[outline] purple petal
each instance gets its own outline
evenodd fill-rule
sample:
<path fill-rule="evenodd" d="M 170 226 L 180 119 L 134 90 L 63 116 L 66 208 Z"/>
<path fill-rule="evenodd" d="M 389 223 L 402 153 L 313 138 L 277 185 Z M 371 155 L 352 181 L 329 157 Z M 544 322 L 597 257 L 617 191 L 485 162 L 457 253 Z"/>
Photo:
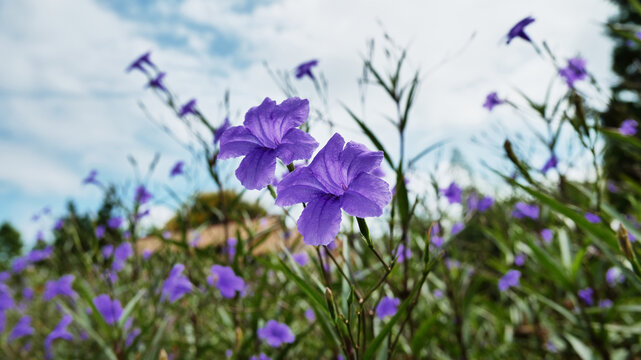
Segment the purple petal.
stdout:
<path fill-rule="evenodd" d="M 281 143 L 276 147 L 277 157 L 281 159 L 283 163 L 288 164 L 296 160 L 310 159 L 314 151 L 319 145 L 311 135 L 297 128 L 293 128 L 288 131 L 282 139 Z"/>
<path fill-rule="evenodd" d="M 276 151 L 264 148 L 256 148 L 243 159 L 235 173 L 243 186 L 248 189 L 260 189 L 271 183 L 273 179 L 276 165 Z"/>
<path fill-rule="evenodd" d="M 325 191 L 321 183 L 317 181 L 314 175 L 308 167 L 298 168 L 298 169 L 284 177 L 277 187 L 278 195 L 275 201 L 276 205 L 281 206 L 288 206 L 299 203 L 308 202 L 322 195 Z"/>
<path fill-rule="evenodd" d="M 348 214 L 359 217 L 377 217 L 383 214 L 383 209 L 391 200 L 391 194 L 387 183 L 383 180 L 375 176 L 368 173 L 361 173 L 358 177 L 351 182 L 348 189 L 341 198 L 341 206 Z"/>
<path fill-rule="evenodd" d="M 263 147 L 258 139 L 253 135 L 243 126 L 236 126 L 228 129 L 221 135 L 220 144 L 220 151 L 218 155 L 218 159 L 222 160 L 246 155 L 257 148 Z"/>
<path fill-rule="evenodd" d="M 383 152 L 379 151 L 370 151 L 365 145 L 350 141 L 346 145 L 344 150 L 341 155 L 340 159 L 344 173 L 346 183 L 350 183 L 360 174 L 366 172 L 371 172 L 380 167 L 381 162 L 383 158 Z"/>
<path fill-rule="evenodd" d="M 257 107 L 252 108 L 246 113 L 244 125 L 265 147 L 275 148 L 286 133 L 291 129 L 297 127 L 306 121 L 309 113 L 309 104 L 308 100 L 302 100 L 298 98 L 290 98 L 277 105 L 275 101 L 265 98 L 262 104 Z"/>
<path fill-rule="evenodd" d="M 347 184 L 341 183 L 343 179 L 339 179 L 337 175 L 342 174 L 342 171 L 340 161 L 340 156 L 344 146 L 344 140 L 340 134 L 336 133 L 318 153 L 309 166 L 310 169 L 316 178 L 323 186 L 327 192 L 340 196 L 347 189 L 342 187 Z"/>
<path fill-rule="evenodd" d="M 333 241 L 339 231 L 341 220 L 340 199 L 330 195 L 326 195 L 317 198 L 308 203 L 307 207 L 303 211 L 297 223 L 297 227 L 299 231 L 303 236 L 304 242 L 309 245 L 326 245 Z"/>

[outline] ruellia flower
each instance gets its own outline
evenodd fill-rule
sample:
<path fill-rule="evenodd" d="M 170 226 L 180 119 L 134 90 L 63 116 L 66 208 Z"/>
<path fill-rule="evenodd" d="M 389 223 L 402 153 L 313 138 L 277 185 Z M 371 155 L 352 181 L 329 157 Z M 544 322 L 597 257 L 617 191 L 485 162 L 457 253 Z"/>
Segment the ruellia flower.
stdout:
<path fill-rule="evenodd" d="M 96 238 L 100 239 L 104 237 L 106 230 L 104 226 L 102 225 L 98 225 L 95 230 L 95 234 Z"/>
<path fill-rule="evenodd" d="M 287 206 L 299 203 L 308 203 L 297 222 L 297 227 L 307 245 L 327 245 L 334 240 L 339 231 L 341 220 L 341 209 L 355 217 L 377 217 L 383 214 L 383 208 L 391 201 L 391 194 L 387 183 L 370 172 L 379 167 L 383 156 L 382 152 L 368 150 L 364 145 L 353 142 L 346 143 L 340 134 L 335 134 L 319 152 L 309 166 L 298 168 L 287 176 L 277 185 L 278 193 L 275 203 L 280 206 Z"/>
<path fill-rule="evenodd" d="M 222 124 L 215 130 L 214 135 L 214 144 L 218 143 L 219 142 L 222 135 L 231 125 L 227 116 L 224 120 L 223 124 Z"/>
<path fill-rule="evenodd" d="M 587 212 L 586 212 L 584 216 L 586 220 L 587 220 L 592 223 L 600 223 L 601 221 L 601 217 L 593 213 Z"/>
<path fill-rule="evenodd" d="M 151 54 L 151 52 L 146 52 L 139 57 L 133 62 L 129 65 L 126 71 L 129 72 L 135 69 L 136 69 L 142 72 L 147 73 L 147 71 L 145 67 L 146 65 L 148 66 L 155 67 L 150 58 Z"/>
<path fill-rule="evenodd" d="M 311 135 L 297 128 L 307 120 L 309 112 L 309 101 L 297 98 L 290 98 L 279 104 L 269 98 L 265 98 L 261 105 L 252 108 L 246 113 L 243 125 L 229 128 L 222 135 L 220 141 L 220 152 L 217 158 L 222 160 L 241 156 L 245 156 L 235 173 L 242 185 L 248 189 L 261 189 L 273 182 L 277 157 L 287 164 L 294 161 L 310 158 L 318 144 Z"/>
<path fill-rule="evenodd" d="M 286 324 L 280 323 L 274 320 L 269 320 L 264 327 L 258 329 L 257 333 L 259 338 L 265 342 L 272 347 L 276 348 L 280 346 L 285 343 L 291 343 L 295 341 L 295 336 L 290 329 Z"/>
<path fill-rule="evenodd" d="M 540 210 L 538 206 L 534 204 L 529 204 L 522 202 L 517 202 L 514 207 L 512 214 L 512 216 L 516 218 L 521 219 L 528 217 L 534 220 L 538 219 Z"/>
<path fill-rule="evenodd" d="M 184 173 L 184 169 L 183 169 L 185 164 L 184 161 L 179 161 L 175 163 L 170 172 L 170 177 L 172 177 L 180 175 Z"/>
<path fill-rule="evenodd" d="M 163 285 L 162 292 L 162 298 L 167 299 L 172 303 L 180 299 L 184 295 L 192 291 L 193 285 L 186 276 L 182 274 L 184 268 L 184 264 L 175 264 L 172 269 L 169 276 L 165 281 Z"/>
<path fill-rule="evenodd" d="M 542 230 L 541 230 L 540 234 L 546 244 L 549 244 L 552 240 L 554 236 L 554 232 L 550 229 L 546 228 Z"/>
<path fill-rule="evenodd" d="M 313 74 L 311 69 L 316 66 L 317 66 L 318 62 L 318 60 L 312 60 L 310 61 L 304 62 L 297 66 L 295 73 L 296 79 L 300 79 L 306 76 L 310 77 L 311 79 L 315 79 L 314 74 Z"/>
<path fill-rule="evenodd" d="M 94 298 L 93 302 L 96 308 L 103 318 L 107 324 L 112 325 L 116 323 L 120 318 L 122 314 L 123 309 L 119 300 L 115 299 L 112 300 L 107 294 L 101 294 Z"/>
<path fill-rule="evenodd" d="M 581 289 L 578 292 L 578 297 L 582 299 L 585 303 L 586 305 L 591 306 L 593 305 L 594 301 L 593 296 L 594 292 L 592 288 L 588 287 L 587 288 Z"/>
<path fill-rule="evenodd" d="M 211 274 L 207 279 L 210 286 L 216 286 L 224 298 L 233 298 L 237 293 L 243 294 L 245 287 L 245 283 L 243 279 L 235 274 L 233 268 L 219 265 L 213 265 L 211 268 Z"/>
<path fill-rule="evenodd" d="M 44 341 L 44 345 L 48 355 L 50 355 L 52 345 L 54 340 L 59 339 L 63 339 L 69 341 L 73 341 L 73 336 L 68 332 L 67 327 L 71 324 L 72 320 L 72 316 L 67 314 L 63 317 L 53 330 L 49 334 Z"/>
<path fill-rule="evenodd" d="M 568 63 L 566 67 L 559 70 L 560 76 L 564 78 L 567 84 L 571 88 L 573 88 L 576 81 L 584 80 L 587 76 L 586 66 L 586 62 L 584 59 L 576 57 L 568 60 Z"/>
<path fill-rule="evenodd" d="M 462 190 L 461 189 L 455 182 L 453 182 L 446 188 L 441 190 L 441 191 L 446 198 L 447 198 L 449 203 L 452 204 L 457 203 L 461 203 Z"/>
<path fill-rule="evenodd" d="M 191 114 L 196 115 L 197 113 L 196 107 L 197 101 L 196 99 L 192 99 L 188 101 L 188 102 L 181 106 L 180 110 L 179 108 L 178 116 L 182 118 L 188 114 Z"/>
<path fill-rule="evenodd" d="M 483 107 L 487 109 L 488 111 L 492 111 L 495 106 L 499 105 L 504 103 L 504 101 L 499 98 L 497 94 L 497 92 L 490 92 L 486 97 Z"/>
<path fill-rule="evenodd" d="M 83 184 L 97 184 L 98 182 L 98 180 L 96 178 L 98 174 L 98 171 L 94 169 L 90 171 L 90 172 L 83 180 Z"/>
<path fill-rule="evenodd" d="M 160 72 L 156 77 L 148 81 L 147 87 L 149 87 L 157 89 L 162 91 L 167 92 L 167 90 L 162 81 L 165 78 L 166 74 L 165 72 Z"/>
<path fill-rule="evenodd" d="M 517 270 L 509 270 L 504 276 L 499 279 L 498 285 L 499 291 L 503 292 L 507 290 L 511 287 L 519 286 L 521 274 L 521 272 Z"/>
<path fill-rule="evenodd" d="M 513 39 L 518 37 L 523 39 L 531 43 L 530 37 L 525 33 L 525 28 L 536 20 L 533 17 L 529 16 L 521 20 L 510 29 L 507 35 L 507 44 L 509 44 Z"/>
<path fill-rule="evenodd" d="M 606 280 L 609 286 L 612 287 L 616 286 L 617 284 L 622 283 L 625 281 L 625 276 L 618 267 L 612 267 L 607 270 L 606 275 Z"/>
<path fill-rule="evenodd" d="M 376 314 L 381 320 L 388 316 L 393 316 L 396 314 L 398 306 L 400 305 L 400 299 L 386 296 L 380 301 L 376 308 Z"/>
<path fill-rule="evenodd" d="M 545 174 L 550 170 L 553 168 L 556 168 L 558 164 L 558 160 L 555 155 L 552 155 L 546 162 L 542 168 L 541 167 L 541 171 L 544 175 Z"/>
<path fill-rule="evenodd" d="M 135 193 L 135 197 L 134 200 L 140 204 L 144 204 L 151 200 L 154 196 L 148 191 L 144 185 L 139 185 L 136 189 Z"/>
<path fill-rule="evenodd" d="M 45 285 L 45 289 L 43 294 L 43 298 L 46 302 L 50 300 L 57 296 L 61 295 L 67 296 L 72 298 L 76 296 L 76 294 L 72 288 L 72 284 L 76 276 L 69 274 L 63 276 L 57 280 L 52 280 L 48 281 Z"/>
<path fill-rule="evenodd" d="M 8 342 L 11 342 L 16 339 L 22 337 L 34 334 L 34 329 L 31 325 L 31 316 L 23 316 L 14 327 L 9 335 Z"/>
<path fill-rule="evenodd" d="M 637 132 L 638 122 L 632 119 L 627 119 L 622 122 L 620 127 L 618 129 L 619 133 L 623 135 L 630 136 L 634 136 Z"/>

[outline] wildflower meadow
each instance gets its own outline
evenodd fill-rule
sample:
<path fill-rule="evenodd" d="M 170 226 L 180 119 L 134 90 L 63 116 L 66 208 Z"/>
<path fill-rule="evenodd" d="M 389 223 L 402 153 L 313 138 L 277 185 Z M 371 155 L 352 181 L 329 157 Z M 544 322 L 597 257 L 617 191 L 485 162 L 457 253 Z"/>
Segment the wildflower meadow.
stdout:
<path fill-rule="evenodd" d="M 497 47 L 507 52 L 526 52 L 534 64 L 554 71 L 547 94 L 517 87 L 519 97 L 507 96 L 500 87 L 478 95 L 478 107 L 488 114 L 499 112 L 523 121 L 529 140 L 506 132 L 501 138 L 480 136 L 479 144 L 498 158 L 475 164 L 489 176 L 467 175 L 464 165 L 441 155 L 448 138 L 417 144 L 411 125 L 425 120 L 415 115 L 419 92 L 430 86 L 426 70 L 402 40 L 386 35 L 367 44 L 354 86 L 363 92 L 362 103 L 346 103 L 332 98 L 322 59 L 308 53 L 283 70 L 266 69 L 281 92 L 250 94 L 258 99 L 252 107 L 229 111 L 229 98 L 222 99 L 224 114 L 210 114 L 201 106 L 206 100 L 172 90 L 172 67 L 144 49 L 128 63 L 112 65 L 140 83 L 140 92 L 155 96 L 139 110 L 152 117 L 154 107 L 170 111 L 172 127 L 163 127 L 168 142 L 176 140 L 176 127 L 192 135 L 181 160 L 168 164 L 169 172 L 158 172 L 158 164 L 169 161 L 158 155 L 149 165 L 130 159 L 138 173 L 128 179 L 108 178 L 100 167 L 88 168 L 77 184 L 103 198 L 94 210 L 85 213 L 69 205 L 65 211 L 39 210 L 34 216 L 34 224 L 49 218 L 53 225 L 41 231 L 33 248 L 20 248 L 20 233 L 8 222 L 0 227 L 0 359 L 352 359 L 641 359 L 641 224 L 641 137 L 639 102 L 639 65 L 641 50 L 641 3 L 632 0 L 621 5 L 624 16 L 601 26 L 618 45 L 615 56 L 626 63 L 619 85 L 602 84 L 591 74 L 591 59 L 570 48 L 553 52 L 539 33 L 541 19 L 535 15 L 514 18 Z M 189 184 L 194 173 L 206 174 L 210 191 L 193 187 L 187 196 L 174 190 L 176 182 Z M 159 226 L 145 223 L 159 202 L 172 204 L 172 217 Z M 395 132 L 377 132 L 373 118 L 383 118 Z M 370 112 L 366 93 L 377 93 L 381 99 Z M 328 141 L 313 135 L 321 127 L 329 130 Z M 329 112 L 327 103 L 340 102 L 341 112 Z M 344 131 L 336 124 L 348 124 L 358 132 Z M 606 101 L 605 111 L 594 103 Z M 417 171 L 424 164 L 431 172 Z"/>

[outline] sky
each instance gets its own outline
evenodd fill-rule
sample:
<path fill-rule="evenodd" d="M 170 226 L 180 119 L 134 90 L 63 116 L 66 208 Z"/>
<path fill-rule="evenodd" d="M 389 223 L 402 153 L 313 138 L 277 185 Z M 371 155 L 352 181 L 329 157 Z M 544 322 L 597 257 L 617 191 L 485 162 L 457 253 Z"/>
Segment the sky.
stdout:
<path fill-rule="evenodd" d="M 142 74 L 124 72 L 129 63 L 143 52 L 152 51 L 152 60 L 167 74 L 166 82 L 182 101 L 196 97 L 200 110 L 214 123 L 221 123 L 226 111 L 220 106 L 226 90 L 230 92 L 231 123 L 240 124 L 246 111 L 268 97 L 282 102 L 284 95 L 264 65 L 290 73 L 298 63 L 318 58 L 318 70 L 328 79 L 328 112 L 345 138 L 369 144 L 343 109 L 342 103 L 354 108 L 379 135 L 390 150 L 398 148 L 398 140 L 384 115 L 395 113 L 391 103 L 376 89 L 368 89 L 366 110 L 361 110 L 358 81 L 369 39 L 376 40 L 375 63 L 386 64 L 380 50 L 385 32 L 408 51 L 407 69 L 420 69 L 423 81 L 408 129 L 408 153 L 415 154 L 431 143 L 448 138 L 450 148 L 458 148 L 468 163 L 491 162 L 500 158 L 470 139 L 481 136 L 498 149 L 508 133 L 525 132 L 522 116 L 505 106 L 490 113 L 481 106 L 487 93 L 497 90 L 500 96 L 520 103 L 519 90 L 540 101 L 557 70 L 522 40 L 505 45 L 505 35 L 512 25 L 527 15 L 537 18 L 527 31 L 536 43 L 546 42 L 561 62 L 578 55 L 587 59 L 588 69 L 605 88 L 615 79 L 610 70 L 611 43 L 602 26 L 616 11 L 610 2 L 602 0 L 456 0 L 448 1 L 228 0 L 109 1 L 95 0 L 0 0 L 0 110 L 0 221 L 9 220 L 22 232 L 27 243 L 32 243 L 38 230 L 48 231 L 56 216 L 63 215 L 66 201 L 74 200 L 82 211 L 95 210 L 103 196 L 97 188 L 81 185 L 82 178 L 92 169 L 98 169 L 101 181 L 122 184 L 122 191 L 130 190 L 137 181 L 144 181 L 157 193 L 167 185 L 181 194 L 212 187 L 202 170 L 179 143 L 167 135 L 155 122 L 167 124 L 181 142 L 193 142 L 185 129 L 147 89 Z M 158 196 L 149 222 L 161 223 L 172 214 L 172 204 Z M 157 153 L 161 156 L 156 172 L 148 180 L 134 170 L 127 158 L 132 156 L 143 169 Z M 295 81 L 299 96 L 309 98 L 312 107 L 323 107 L 310 81 Z M 178 159 L 187 161 L 190 179 L 168 179 L 169 170 Z M 319 125 L 312 132 L 322 145 L 332 134 L 330 130 Z M 428 157 L 419 165 L 418 174 L 435 168 L 440 158 Z M 50 206 L 51 215 L 34 223 L 30 218 Z M 605 104 L 603 96 L 593 96 L 596 106 Z M 535 162 L 545 161 L 532 153 Z M 143 103 L 149 114 L 140 109 Z"/>

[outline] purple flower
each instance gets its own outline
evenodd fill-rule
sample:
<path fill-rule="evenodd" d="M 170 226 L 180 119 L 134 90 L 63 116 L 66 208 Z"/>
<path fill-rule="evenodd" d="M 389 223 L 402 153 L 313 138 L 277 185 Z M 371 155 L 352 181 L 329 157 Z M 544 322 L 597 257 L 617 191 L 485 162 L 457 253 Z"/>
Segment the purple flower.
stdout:
<path fill-rule="evenodd" d="M 552 155 L 546 162 L 542 168 L 541 167 L 541 171 L 544 175 L 545 174 L 551 169 L 554 168 L 556 168 L 558 164 L 558 160 L 555 155 Z"/>
<path fill-rule="evenodd" d="M 616 286 L 616 285 L 624 282 L 625 280 L 625 276 L 618 267 L 612 267 L 607 270 L 606 275 L 606 280 L 609 286 L 612 287 Z"/>
<path fill-rule="evenodd" d="M 6 310 L 10 309 L 14 307 L 14 303 L 10 288 L 6 284 L 2 283 L 0 283 L 0 313 L 2 313 Z"/>
<path fill-rule="evenodd" d="M 112 270 L 119 271 L 123 269 L 125 264 L 126 260 L 133 255 L 133 248 L 130 242 L 124 242 L 117 247 L 114 251 L 114 259 L 112 265 Z"/>
<path fill-rule="evenodd" d="M 3 271 L 1 272 L 0 273 L 0 283 L 2 283 L 7 280 L 11 277 L 11 273 L 10 273 L 7 271 Z"/>
<path fill-rule="evenodd" d="M 53 246 L 48 246 L 42 249 L 36 249 L 32 250 L 28 253 L 26 257 L 28 262 L 31 263 L 37 263 L 44 260 L 49 259 L 53 252 Z"/>
<path fill-rule="evenodd" d="M 165 281 L 163 285 L 162 294 L 162 298 L 168 298 L 170 302 L 174 302 L 180 299 L 184 295 L 192 291 L 193 285 L 186 276 L 182 275 L 184 268 L 184 264 L 175 264 L 172 269 L 169 276 Z"/>
<path fill-rule="evenodd" d="M 592 223 L 597 223 L 601 222 L 601 218 L 597 215 L 589 212 L 586 212 L 585 215 L 585 219 Z"/>
<path fill-rule="evenodd" d="M 95 234 L 96 238 L 101 239 L 104 237 L 105 233 L 105 227 L 102 225 L 98 225 L 95 230 Z"/>
<path fill-rule="evenodd" d="M 153 195 L 149 192 L 147 190 L 145 186 L 143 185 L 139 185 L 136 190 L 135 195 L 135 201 L 139 203 L 140 204 L 144 204 L 146 203 L 153 198 Z"/>
<path fill-rule="evenodd" d="M 126 71 L 129 72 L 135 69 L 137 69 L 147 74 L 147 70 L 144 66 L 145 64 L 154 67 L 156 66 L 152 63 L 150 58 L 151 52 L 146 52 L 129 65 Z"/>
<path fill-rule="evenodd" d="M 523 39 L 531 43 L 530 37 L 525 33 L 525 27 L 534 22 L 535 20 L 533 17 L 529 16 L 520 21 L 511 28 L 507 35 L 507 44 L 509 44 L 513 39 L 518 37 Z"/>
<path fill-rule="evenodd" d="M 49 334 L 44 341 L 44 345 L 48 354 L 50 352 L 54 340 L 59 339 L 63 339 L 69 341 L 73 341 L 73 336 L 67 331 L 67 327 L 71 324 L 72 320 L 72 316 L 67 314 L 63 316 L 59 323 L 56 326 Z"/>
<path fill-rule="evenodd" d="M 299 264 L 302 267 L 306 265 L 309 259 L 307 253 L 303 251 L 298 253 L 292 254 L 292 256 L 295 262 Z"/>
<path fill-rule="evenodd" d="M 184 169 L 183 168 L 185 164 L 184 161 L 179 161 L 178 160 L 171 170 L 170 175 L 170 177 L 172 177 L 183 174 L 184 173 Z"/>
<path fill-rule="evenodd" d="M 93 302 L 96 308 L 103 318 L 107 324 L 112 325 L 116 323 L 120 319 L 123 310 L 120 301 L 116 299 L 112 299 L 106 294 L 101 294 L 94 298 Z"/>
<path fill-rule="evenodd" d="M 231 349 L 227 349 L 225 353 L 226 358 L 231 358 L 233 354 L 233 350 Z"/>
<path fill-rule="evenodd" d="M 250 357 L 250 360 L 270 360 L 272 359 L 263 353 L 261 353 L 257 356 L 259 357 L 255 356 L 256 355 Z"/>
<path fill-rule="evenodd" d="M 382 319 L 388 316 L 393 316 L 396 314 L 398 306 L 400 305 L 400 299 L 386 296 L 386 297 L 382 298 L 376 308 L 376 316 Z"/>
<path fill-rule="evenodd" d="M 504 103 L 504 101 L 498 98 L 497 92 L 490 92 L 486 97 L 486 99 L 483 105 L 484 108 L 488 109 L 488 111 L 492 111 L 495 106 L 499 105 Z"/>
<path fill-rule="evenodd" d="M 454 182 L 452 182 L 447 188 L 441 190 L 442 194 L 449 200 L 447 201 L 451 204 L 456 203 L 461 203 L 461 199 L 462 191 L 460 187 Z"/>
<path fill-rule="evenodd" d="M 58 231 L 62 229 L 64 225 L 64 219 L 60 218 L 55 223 L 52 229 L 55 231 Z"/>
<path fill-rule="evenodd" d="M 223 134 L 231 125 L 227 116 L 224 120 L 223 124 L 215 130 L 214 135 L 214 144 L 218 143 Z"/>
<path fill-rule="evenodd" d="M 198 113 L 196 109 L 196 103 L 197 103 L 196 99 L 192 99 L 183 105 L 182 105 L 179 111 L 178 116 L 182 118 L 188 114 L 190 114 L 197 115 Z"/>
<path fill-rule="evenodd" d="M 279 347 L 284 343 L 291 343 L 295 341 L 295 337 L 291 330 L 286 324 L 280 323 L 274 320 L 269 320 L 264 327 L 258 329 L 257 334 L 260 339 L 266 341 L 268 345 L 275 348 Z"/>
<path fill-rule="evenodd" d="M 608 299 L 604 299 L 600 301 L 598 306 L 601 308 L 610 308 L 614 305 L 613 304 L 612 300 Z"/>
<path fill-rule="evenodd" d="M 435 289 L 433 293 L 433 296 L 437 299 L 438 299 L 442 298 L 444 294 L 443 295 L 443 291 L 439 289 Z"/>
<path fill-rule="evenodd" d="M 528 217 L 535 220 L 538 219 L 540 210 L 538 206 L 534 204 L 529 204 L 522 202 L 517 202 L 512 213 L 512 216 L 518 219 L 522 219 Z"/>
<path fill-rule="evenodd" d="M 617 185 L 612 181 L 608 181 L 607 184 L 607 189 L 612 193 L 618 193 L 619 191 L 619 189 Z"/>
<path fill-rule="evenodd" d="M 464 224 L 459 222 L 460 223 L 455 223 L 452 227 L 451 231 L 451 235 L 453 236 L 461 232 L 464 228 Z"/>
<path fill-rule="evenodd" d="M 297 227 L 307 245 L 326 245 L 332 242 L 338 233 L 341 221 L 341 208 L 351 215 L 358 217 L 376 217 L 382 215 L 383 209 L 391 200 L 389 185 L 383 180 L 369 173 L 380 165 L 383 155 L 381 151 L 370 151 L 363 145 L 353 142 L 345 144 L 343 138 L 336 133 L 319 152 L 309 166 L 299 168 L 286 176 L 278 185 L 278 195 L 275 202 L 280 206 L 287 206 L 303 202 L 308 202 L 297 223 Z"/>
<path fill-rule="evenodd" d="M 25 300 L 29 301 L 33 299 L 34 295 L 34 293 L 33 289 L 29 287 L 25 287 L 22 291 L 22 296 Z"/>
<path fill-rule="evenodd" d="M 574 88 L 574 82 L 584 80 L 587 76 L 587 72 L 585 68 L 586 62 L 584 59 L 576 57 L 568 60 L 568 64 L 567 67 L 560 69 L 559 72 L 560 76 L 564 78 L 567 84 L 570 88 Z"/>
<path fill-rule="evenodd" d="M 308 308 L 305 312 L 305 318 L 307 319 L 309 323 L 313 323 L 314 322 L 316 318 L 314 310 L 310 308 Z"/>
<path fill-rule="evenodd" d="M 318 144 L 311 135 L 297 128 L 307 120 L 309 109 L 308 100 L 302 100 L 298 98 L 289 98 L 278 105 L 269 98 L 265 98 L 262 104 L 249 110 L 245 116 L 244 126 L 231 127 L 222 134 L 220 141 L 220 152 L 217 158 L 222 160 L 241 156 L 245 156 L 236 171 L 236 175 L 242 185 L 248 189 L 260 189 L 271 183 L 274 177 L 276 158 L 281 159 L 286 165 L 296 160 L 309 159 Z"/>
<path fill-rule="evenodd" d="M 438 248 L 440 248 L 443 244 L 444 241 L 442 237 L 438 236 L 432 236 L 431 241 L 432 244 Z"/>
<path fill-rule="evenodd" d="M 13 328 L 8 339 L 8 342 L 11 342 L 16 339 L 22 337 L 34 334 L 34 330 L 31 326 L 31 316 L 23 316 Z"/>
<path fill-rule="evenodd" d="M 478 211 L 480 212 L 484 212 L 488 210 L 493 204 L 494 203 L 494 199 L 492 197 L 486 196 L 482 198 L 481 198 L 478 204 Z"/>
<path fill-rule="evenodd" d="M 46 302 L 50 300 L 57 296 L 62 295 L 67 296 L 72 298 L 76 296 L 76 294 L 72 288 L 72 284 L 75 278 L 74 275 L 69 274 L 61 277 L 57 280 L 53 280 L 47 281 L 45 285 L 45 289 L 43 293 L 43 298 Z"/>
<path fill-rule="evenodd" d="M 194 238 L 190 241 L 189 245 L 192 247 L 197 247 L 201 239 L 201 237 L 199 233 L 198 235 L 194 236 Z"/>
<path fill-rule="evenodd" d="M 524 254 L 518 254 L 514 259 L 514 264 L 519 267 L 524 265 L 526 259 L 526 255 Z"/>
<path fill-rule="evenodd" d="M 621 124 L 621 125 L 618 130 L 620 134 L 628 136 L 632 136 L 636 134 L 637 132 L 638 122 L 632 119 L 625 119 Z"/>
<path fill-rule="evenodd" d="M 110 228 L 115 229 L 116 229 L 120 228 L 124 221 L 125 220 L 121 217 L 119 216 L 115 216 L 109 219 L 108 218 L 107 224 Z"/>
<path fill-rule="evenodd" d="M 296 70 L 295 71 L 295 75 L 297 79 L 301 79 L 302 77 L 307 76 L 314 80 L 315 78 L 312 72 L 312 67 L 317 66 L 318 62 L 318 60 L 310 60 L 312 61 L 305 62 L 297 66 Z"/>
<path fill-rule="evenodd" d="M 210 286 L 216 286 L 224 298 L 233 298 L 238 291 L 242 297 L 245 287 L 245 283 L 243 279 L 235 274 L 231 267 L 216 265 L 211 266 L 211 274 L 207 279 Z"/>
<path fill-rule="evenodd" d="M 382 169 L 381 167 L 378 167 L 371 171 L 371 174 L 380 178 L 384 178 L 386 174 L 385 173 Z"/>
<path fill-rule="evenodd" d="M 140 335 L 141 331 L 141 329 L 139 328 L 134 328 L 132 331 L 127 334 L 125 345 L 128 347 L 131 346 L 138 335 Z"/>
<path fill-rule="evenodd" d="M 88 175 L 83 180 L 83 184 L 98 184 L 98 182 L 96 178 L 98 174 L 97 170 L 93 169 L 92 169 Z"/>
<path fill-rule="evenodd" d="M 160 72 L 156 77 L 148 81 L 147 87 L 149 87 L 161 90 L 165 92 L 167 92 L 166 88 L 162 82 L 167 73 L 164 72 Z"/>
<path fill-rule="evenodd" d="M 232 237 L 227 239 L 227 245 L 226 245 L 228 257 L 231 262 L 235 256 L 236 253 L 237 239 Z"/>
<path fill-rule="evenodd" d="M 150 215 L 150 209 L 147 209 L 141 212 L 138 212 L 135 216 L 135 220 L 137 221 L 145 217 Z"/>
<path fill-rule="evenodd" d="M 113 253 L 113 245 L 109 244 L 107 245 L 105 245 L 101 250 L 101 251 L 103 258 L 107 259 L 110 258 Z"/>
<path fill-rule="evenodd" d="M 150 258 L 153 253 L 153 251 L 147 249 L 142 251 L 142 257 L 144 260 L 148 260 Z"/>
<path fill-rule="evenodd" d="M 404 245 L 400 244 L 398 247 L 396 254 L 398 256 L 397 261 L 398 263 L 402 263 L 406 260 L 412 258 L 413 255 L 409 247 L 406 249 Z"/>
<path fill-rule="evenodd" d="M 511 287 L 519 286 L 520 276 L 521 278 L 521 272 L 517 270 L 509 270 L 504 276 L 499 279 L 498 286 L 499 290 L 503 292 L 507 290 Z"/>
<path fill-rule="evenodd" d="M 22 256 L 24 257 L 18 257 L 13 260 L 11 267 L 13 273 L 16 274 L 22 272 L 29 264 L 29 262 L 26 256 Z"/>
<path fill-rule="evenodd" d="M 593 289 L 589 288 L 580 289 L 578 292 L 578 296 L 589 306 L 592 306 L 594 302 L 593 299 Z"/>
<path fill-rule="evenodd" d="M 542 230 L 541 230 L 540 234 L 546 244 L 548 244 L 552 241 L 554 234 L 552 230 L 547 228 L 546 228 Z"/>

